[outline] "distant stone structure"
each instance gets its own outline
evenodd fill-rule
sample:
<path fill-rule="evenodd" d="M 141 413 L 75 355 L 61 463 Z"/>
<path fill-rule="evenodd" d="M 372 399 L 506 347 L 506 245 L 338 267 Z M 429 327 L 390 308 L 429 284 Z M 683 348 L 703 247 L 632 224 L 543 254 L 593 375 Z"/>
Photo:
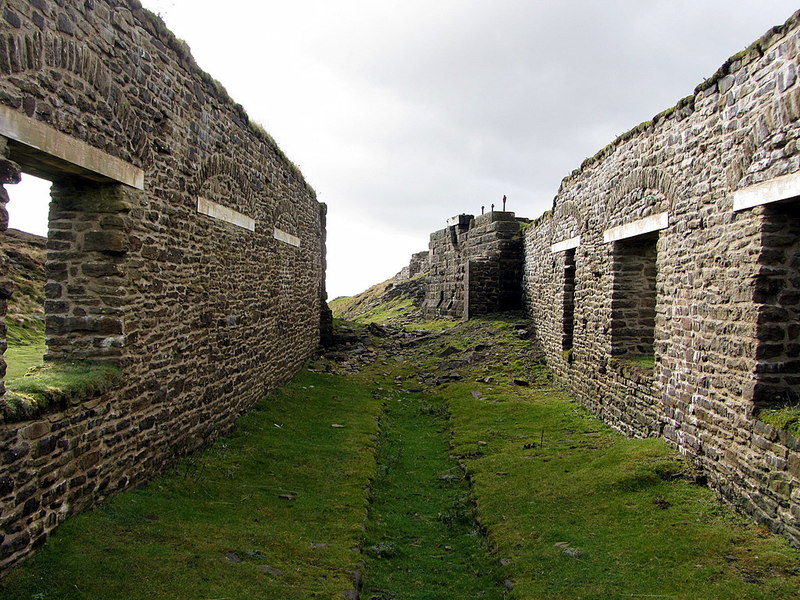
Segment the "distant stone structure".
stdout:
<path fill-rule="evenodd" d="M 394 278 L 398 281 L 409 279 L 414 277 L 429 270 L 429 251 L 423 251 L 412 254 L 409 264 L 402 269 Z"/>
<path fill-rule="evenodd" d="M 522 227 L 529 219 L 515 217 L 513 212 L 490 211 L 478 216 L 463 214 L 448 219 L 447 228 L 431 233 L 429 248 L 429 269 L 426 296 L 422 310 L 425 314 L 463 318 L 500 311 L 522 309 L 522 286 L 523 260 Z"/>
<path fill-rule="evenodd" d="M 759 418 L 769 409 L 800 405 L 800 103 L 798 73 L 800 12 L 728 62 L 678 105 L 619 138 L 564 179 L 551 211 L 525 231 L 525 288 L 528 311 L 550 365 L 573 394 L 613 426 L 632 436 L 663 436 L 704 469 L 713 487 L 754 517 L 800 546 L 800 438 Z"/>
<path fill-rule="evenodd" d="M 21 170 L 53 181 L 49 231 L 45 314 L 49 357 L 109 361 L 123 368 L 123 383 L 106 395 L 15 422 L 0 418 L 0 569 L 10 566 L 45 541 L 51 531 L 67 516 L 90 506 L 109 494 L 144 482 L 182 455 L 209 442 L 266 393 L 288 380 L 318 345 L 321 323 L 329 323 L 324 286 L 325 209 L 296 167 L 211 77 L 200 70 L 183 44 L 135 0 L 9 0 L 4 3 L 0 33 L 0 185 L 16 184 Z M 6 299 L 13 290 L 0 282 L 0 294 Z M 0 186 L 0 206 L 8 201 L 7 191 Z M 0 224 L 5 230 L 8 213 L 0 209 Z"/>

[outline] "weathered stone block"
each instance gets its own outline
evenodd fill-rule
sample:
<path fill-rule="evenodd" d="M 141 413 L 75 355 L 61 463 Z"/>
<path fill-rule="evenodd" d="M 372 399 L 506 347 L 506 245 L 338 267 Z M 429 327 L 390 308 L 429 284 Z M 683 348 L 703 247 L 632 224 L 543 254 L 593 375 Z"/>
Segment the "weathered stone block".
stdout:
<path fill-rule="evenodd" d="M 20 430 L 19 434 L 22 439 L 29 440 L 35 440 L 40 438 L 50 432 L 51 428 L 50 423 L 43 421 L 39 421 L 26 426 Z"/>
<path fill-rule="evenodd" d="M 127 252 L 129 248 L 128 236 L 125 233 L 117 231 L 87 231 L 84 235 L 84 249 L 87 251 L 97 251 L 117 254 Z"/>

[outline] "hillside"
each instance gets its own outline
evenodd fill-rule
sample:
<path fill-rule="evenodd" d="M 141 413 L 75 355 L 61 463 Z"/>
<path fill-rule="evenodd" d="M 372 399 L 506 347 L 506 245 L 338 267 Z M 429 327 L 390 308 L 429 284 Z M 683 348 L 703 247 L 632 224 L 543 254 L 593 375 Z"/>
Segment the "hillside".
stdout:
<path fill-rule="evenodd" d="M 428 274 L 424 272 L 405 279 L 402 271 L 397 275 L 354 296 L 339 297 L 333 300 L 329 304 L 335 318 L 349 320 L 359 323 L 373 322 L 400 325 L 415 323 L 421 319 L 420 311 L 425 295 L 425 286 Z"/>
<path fill-rule="evenodd" d="M 10 345 L 21 345 L 44 341 L 44 286 L 45 282 L 46 238 L 14 229 L 10 229 L 0 234 L 0 248 L 8 261 L 8 279 L 14 283 L 13 297 L 8 301 L 6 320 L 8 330 L 7 337 Z"/>

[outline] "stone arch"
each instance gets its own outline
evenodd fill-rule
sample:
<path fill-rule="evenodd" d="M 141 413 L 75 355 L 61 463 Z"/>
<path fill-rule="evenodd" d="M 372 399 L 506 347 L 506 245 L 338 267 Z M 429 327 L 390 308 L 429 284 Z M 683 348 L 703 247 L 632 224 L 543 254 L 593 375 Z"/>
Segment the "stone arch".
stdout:
<path fill-rule="evenodd" d="M 565 200 L 557 205 L 555 209 L 555 214 L 558 218 L 562 219 L 566 217 L 572 217 L 579 222 L 580 218 L 580 214 L 577 207 L 573 201 L 569 200 Z"/>
<path fill-rule="evenodd" d="M 29 72 L 42 73 L 46 68 L 63 70 L 78 78 L 96 92 L 97 96 L 106 106 L 127 144 L 130 159 L 139 158 L 139 166 L 149 165 L 152 160 L 152 151 L 138 115 L 125 97 L 125 92 L 117 85 L 108 69 L 98 57 L 84 44 L 54 33 L 33 32 L 25 34 L 10 33 L 0 36 L 0 73 L 11 74 Z M 24 107 L 29 116 L 33 116 L 35 105 Z M 117 145 L 102 149 L 113 154 Z M 50 123 L 58 129 L 65 129 L 57 123 Z"/>
<path fill-rule="evenodd" d="M 581 213 L 573 200 L 565 200 L 557 205 L 554 210 L 554 215 L 557 228 L 554 228 L 554 235 L 556 230 L 559 236 L 563 238 L 575 236 L 580 234 Z"/>
<path fill-rule="evenodd" d="M 300 237 L 299 226 L 295 212 L 292 209 L 290 202 L 284 199 L 277 203 L 273 211 L 273 226 L 285 232 Z"/>
<path fill-rule="evenodd" d="M 252 208 L 254 204 L 254 193 L 248 176 L 237 163 L 225 156 L 217 154 L 205 160 L 198 171 L 193 191 L 198 197 L 210 192 L 217 198 L 226 198 L 232 200 L 237 207 Z"/>
<path fill-rule="evenodd" d="M 652 212 L 659 212 L 669 210 L 672 206 L 676 197 L 676 185 L 673 179 L 663 170 L 653 167 L 648 167 L 635 170 L 624 178 L 619 185 L 615 186 L 609 193 L 607 206 L 610 213 L 614 213 L 623 205 L 623 201 L 629 198 L 631 194 L 640 190 L 644 192 L 651 190 L 659 192 L 663 199 L 658 206 L 652 207 Z"/>
<path fill-rule="evenodd" d="M 754 132 L 751 127 L 746 130 L 738 133 L 734 138 L 734 144 L 737 148 L 736 156 L 725 170 L 726 182 L 729 191 L 734 191 L 739 187 L 739 183 L 745 175 L 745 174 L 754 161 L 755 154 L 757 150 L 757 145 Z"/>

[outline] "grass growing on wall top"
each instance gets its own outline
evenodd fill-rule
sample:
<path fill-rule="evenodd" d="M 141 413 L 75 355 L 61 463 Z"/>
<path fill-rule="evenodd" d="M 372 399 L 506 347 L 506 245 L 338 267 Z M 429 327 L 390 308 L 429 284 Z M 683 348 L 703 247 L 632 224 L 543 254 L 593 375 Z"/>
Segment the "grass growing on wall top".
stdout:
<path fill-rule="evenodd" d="M 800 406 L 796 405 L 772 409 L 761 409 L 756 417 L 763 422 L 776 428 L 787 431 L 800 438 Z"/>
<path fill-rule="evenodd" d="M 99 396 L 118 384 L 122 376 L 122 370 L 114 365 L 89 361 L 59 361 L 46 362 L 30 368 L 22 375 L 17 374 L 6 382 L 7 392 L 0 406 L 7 420 L 19 420 L 25 418 L 31 418 L 52 407 L 63 408 L 71 404 Z M 37 347 L 24 347 L 16 349 L 16 355 L 21 359 L 24 355 L 24 348 L 30 349 L 33 353 L 28 360 L 33 361 L 38 354 Z"/>

